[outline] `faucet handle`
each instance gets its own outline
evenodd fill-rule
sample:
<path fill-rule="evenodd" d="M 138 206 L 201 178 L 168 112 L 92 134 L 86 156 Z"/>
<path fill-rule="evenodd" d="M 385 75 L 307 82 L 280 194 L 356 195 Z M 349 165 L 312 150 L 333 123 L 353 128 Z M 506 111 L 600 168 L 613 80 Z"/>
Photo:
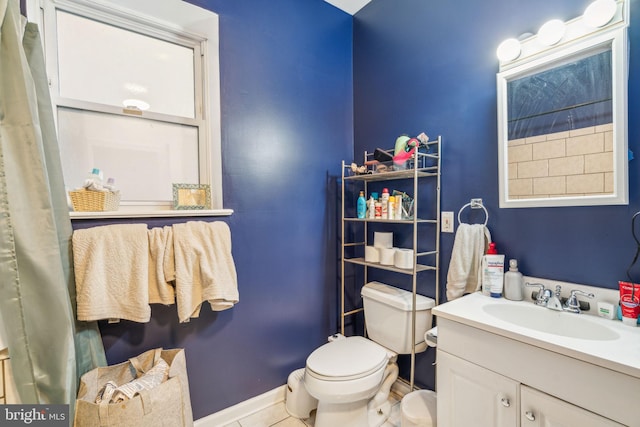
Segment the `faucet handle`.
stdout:
<path fill-rule="evenodd" d="M 584 297 L 593 298 L 595 297 L 595 294 L 583 291 L 578 289 L 571 290 L 570 297 L 574 297 L 577 295 L 586 296 Z"/>
<path fill-rule="evenodd" d="M 542 292 L 545 288 L 544 284 L 540 283 L 531 283 L 527 282 L 526 281 L 525 286 L 530 287 L 537 287 L 539 288 L 539 292 Z"/>
<path fill-rule="evenodd" d="M 588 298 L 594 298 L 595 294 L 576 289 L 570 291 L 570 295 L 564 305 L 565 310 L 575 313 L 579 313 L 581 312 L 579 299 L 578 301 L 577 296 L 578 295 L 584 296 Z"/>
<path fill-rule="evenodd" d="M 539 288 L 535 303 L 537 305 L 546 305 L 547 302 L 550 296 L 550 290 L 545 288 L 544 284 L 540 283 L 532 283 L 526 282 L 525 285 L 527 287 L 535 287 Z"/>

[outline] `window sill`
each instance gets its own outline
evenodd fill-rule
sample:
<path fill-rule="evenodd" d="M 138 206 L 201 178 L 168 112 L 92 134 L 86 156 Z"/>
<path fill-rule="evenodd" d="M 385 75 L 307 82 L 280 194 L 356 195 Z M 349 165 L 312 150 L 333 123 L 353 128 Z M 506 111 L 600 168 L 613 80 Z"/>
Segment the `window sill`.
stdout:
<path fill-rule="evenodd" d="M 70 217 L 72 220 L 79 219 L 99 219 L 122 218 L 152 218 L 175 217 L 187 217 L 210 216 L 230 216 L 234 213 L 232 209 L 191 210 L 144 210 L 125 210 L 113 211 L 91 212 L 70 212 Z"/>

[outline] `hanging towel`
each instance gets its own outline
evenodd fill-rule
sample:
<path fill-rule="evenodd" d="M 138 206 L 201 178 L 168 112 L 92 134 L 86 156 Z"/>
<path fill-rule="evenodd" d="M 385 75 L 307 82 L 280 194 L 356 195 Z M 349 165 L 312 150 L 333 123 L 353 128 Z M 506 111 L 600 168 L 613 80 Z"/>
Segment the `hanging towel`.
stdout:
<path fill-rule="evenodd" d="M 197 318 L 200 312 L 201 304 L 207 300 L 210 304 L 213 311 L 220 311 L 230 308 L 239 301 L 236 270 L 231 251 L 231 239 L 230 230 L 227 224 L 221 221 L 212 222 L 196 221 L 191 221 L 186 223 L 173 225 L 174 253 L 175 257 L 176 297 L 179 322 L 187 322 L 191 318 Z"/>
<path fill-rule="evenodd" d="M 146 224 L 125 224 L 94 227 L 74 231 L 72 238 L 77 297 L 77 316 L 79 320 L 86 321 L 104 319 L 124 319 L 139 322 L 148 322 L 150 318 L 149 295 L 149 248 Z"/>
<path fill-rule="evenodd" d="M 467 224 L 463 223 L 458 226 L 455 238 L 447 277 L 446 292 L 448 302 L 461 296 L 466 293 L 471 293 L 477 291 L 480 285 L 479 271 L 482 257 L 485 253 L 491 238 L 490 232 L 484 224 Z"/>
<path fill-rule="evenodd" d="M 149 304 L 157 303 L 167 305 L 175 304 L 175 293 L 173 281 L 175 280 L 174 250 L 173 241 L 173 228 L 170 226 L 156 227 L 148 230 L 149 246 Z"/>

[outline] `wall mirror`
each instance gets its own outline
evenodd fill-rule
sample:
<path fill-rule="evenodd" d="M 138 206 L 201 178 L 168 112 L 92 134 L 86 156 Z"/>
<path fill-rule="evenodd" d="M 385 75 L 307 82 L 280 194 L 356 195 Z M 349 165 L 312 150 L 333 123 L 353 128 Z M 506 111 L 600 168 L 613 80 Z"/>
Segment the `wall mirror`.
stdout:
<path fill-rule="evenodd" d="M 616 15 L 608 25 L 596 29 L 590 28 L 581 17 L 567 23 L 564 31 L 571 40 L 549 47 L 539 34 L 522 41 L 520 57 L 501 61 L 500 71 L 497 75 L 500 201 L 502 208 L 564 206 L 610 205 L 628 203 L 627 86 L 627 37 L 622 4 L 616 4 Z"/>

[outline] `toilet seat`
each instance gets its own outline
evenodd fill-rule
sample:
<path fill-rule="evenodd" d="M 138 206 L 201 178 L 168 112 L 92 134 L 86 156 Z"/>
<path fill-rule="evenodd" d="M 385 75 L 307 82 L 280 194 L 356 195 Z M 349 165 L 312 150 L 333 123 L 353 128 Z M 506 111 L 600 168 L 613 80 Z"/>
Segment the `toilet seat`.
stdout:
<path fill-rule="evenodd" d="M 384 369 L 390 359 L 387 349 L 366 338 L 358 336 L 353 336 L 331 342 L 320 347 L 310 354 L 306 363 L 307 373 L 318 379 L 328 381 L 347 381 L 362 378 Z"/>

